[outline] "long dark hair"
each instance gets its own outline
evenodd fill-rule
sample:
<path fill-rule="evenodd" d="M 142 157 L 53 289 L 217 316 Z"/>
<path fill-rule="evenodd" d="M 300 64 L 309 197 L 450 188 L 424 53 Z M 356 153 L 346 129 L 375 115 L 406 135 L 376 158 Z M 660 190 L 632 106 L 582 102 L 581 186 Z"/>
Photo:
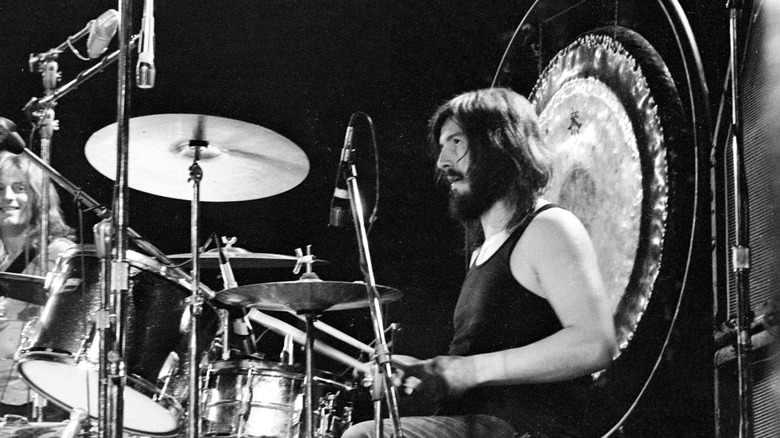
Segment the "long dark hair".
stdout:
<path fill-rule="evenodd" d="M 438 108 L 429 123 L 429 142 L 435 152 L 440 151 L 438 142 L 443 124 L 451 118 L 457 123 L 469 140 L 470 165 L 468 175 L 486 171 L 482 177 L 488 178 L 508 204 L 515 210 L 507 225 L 507 229 L 511 230 L 518 226 L 534 208 L 537 199 L 547 186 L 551 176 L 551 163 L 540 134 L 537 116 L 532 104 L 520 94 L 505 88 L 489 88 L 469 92 L 456 96 Z M 467 249 L 471 250 L 485 241 L 479 220 L 463 223 L 467 237 Z"/>

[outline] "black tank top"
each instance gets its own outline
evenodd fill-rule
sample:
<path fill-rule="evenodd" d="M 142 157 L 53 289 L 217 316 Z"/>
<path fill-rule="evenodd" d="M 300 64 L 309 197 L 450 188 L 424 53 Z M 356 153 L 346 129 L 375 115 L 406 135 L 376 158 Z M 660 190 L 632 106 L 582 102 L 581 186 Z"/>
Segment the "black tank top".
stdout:
<path fill-rule="evenodd" d="M 547 300 L 531 292 L 516 281 L 510 270 L 509 259 L 512 252 L 528 225 L 539 213 L 553 207 L 553 204 L 547 204 L 525 219 L 511 234 L 496 252 L 480 265 L 472 265 L 465 278 L 454 314 L 454 336 L 450 346 L 449 355 L 470 355 L 498 351 L 527 345 L 550 335 L 563 328 Z"/>
<path fill-rule="evenodd" d="M 548 203 L 525 219 L 493 255 L 480 265 L 473 264 L 466 275 L 454 313 L 454 335 L 449 350 L 450 355 L 467 356 L 525 346 L 551 335 L 561 329 L 562 325 L 548 301 L 528 290 L 516 281 L 510 270 L 509 258 L 517 243 L 529 224 L 540 213 L 556 206 Z M 529 432 L 534 436 L 579 436 L 584 432 L 582 421 L 587 409 L 587 389 L 589 376 L 575 380 L 544 384 L 479 387 L 458 398 L 444 401 L 440 414 L 457 415 L 482 413 L 494 415 L 511 423 L 519 433 Z"/>

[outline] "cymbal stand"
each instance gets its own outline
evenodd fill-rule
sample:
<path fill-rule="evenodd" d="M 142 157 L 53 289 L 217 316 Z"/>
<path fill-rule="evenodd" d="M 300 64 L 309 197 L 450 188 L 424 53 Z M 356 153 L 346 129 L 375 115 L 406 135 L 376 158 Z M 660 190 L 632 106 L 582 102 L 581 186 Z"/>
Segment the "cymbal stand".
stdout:
<path fill-rule="evenodd" d="M 738 20 L 744 2 L 740 0 L 727 0 L 727 7 L 729 11 L 730 47 L 731 127 L 732 167 L 734 189 L 734 213 L 735 241 L 732 247 L 732 268 L 735 273 L 736 280 L 737 313 L 736 322 L 737 338 L 736 349 L 739 389 L 739 438 L 749 438 L 753 436 L 753 422 L 752 389 L 750 359 L 752 347 L 750 330 L 753 317 L 750 308 L 749 280 L 750 258 L 747 189 L 744 173 L 743 140 L 740 92 L 738 76 L 741 70 L 737 64 L 737 46 Z"/>
<path fill-rule="evenodd" d="M 385 336 L 380 297 L 376 284 L 368 243 L 368 238 L 363 213 L 363 208 L 359 192 L 356 169 L 353 162 L 343 164 L 355 227 L 360 255 L 360 266 L 365 279 L 367 295 L 370 305 L 371 317 L 376 343 L 376 360 L 380 375 L 384 380 L 384 391 L 388 409 L 393 425 L 396 438 L 403 438 L 403 433 L 400 427 L 400 416 L 398 408 L 398 396 L 397 389 L 392 382 L 392 371 L 390 355 Z M 375 415 L 376 429 L 376 436 L 381 436 L 381 424 L 380 415 Z"/>
<path fill-rule="evenodd" d="M 315 332 L 314 322 L 319 313 L 314 312 L 304 312 L 306 321 L 305 349 L 305 385 L 304 392 L 305 406 L 304 410 L 306 429 L 306 438 L 315 438 L 314 432 L 315 428 L 313 410 L 314 412 L 313 387 L 313 359 Z"/>
<path fill-rule="evenodd" d="M 200 185 L 203 175 L 202 170 L 198 163 L 201 156 L 201 148 L 208 147 L 206 141 L 192 140 L 190 144 L 193 154 L 193 164 L 189 167 L 190 176 L 189 180 L 192 184 L 191 217 L 191 254 L 192 258 L 191 273 L 192 292 L 189 298 L 190 320 L 189 346 L 188 353 L 190 359 L 189 366 L 189 390 L 188 413 L 188 424 L 187 437 L 192 438 L 200 438 L 199 387 L 200 382 L 199 373 L 199 362 L 197 358 L 197 352 L 198 340 L 197 335 L 199 318 L 202 311 L 203 297 L 200 292 L 199 261 L 199 243 L 198 239 L 199 221 Z"/>
<path fill-rule="evenodd" d="M 318 310 L 300 310 L 297 315 L 304 315 L 305 325 L 305 338 L 304 342 L 305 358 L 304 411 L 304 420 L 306 427 L 305 437 L 310 438 L 315 438 L 313 387 L 314 358 L 316 331 L 316 318 L 322 313 Z M 315 280 L 320 278 L 313 271 L 311 265 L 314 259 L 311 253 L 311 246 L 308 244 L 306 257 L 300 248 L 296 248 L 295 252 L 298 259 L 292 273 L 297 274 L 300 272 L 301 266 L 305 266 L 305 271 L 300 278 L 303 279 Z M 287 335 L 285 335 L 285 345 L 287 342 Z M 288 355 L 287 360 L 291 359 Z"/>

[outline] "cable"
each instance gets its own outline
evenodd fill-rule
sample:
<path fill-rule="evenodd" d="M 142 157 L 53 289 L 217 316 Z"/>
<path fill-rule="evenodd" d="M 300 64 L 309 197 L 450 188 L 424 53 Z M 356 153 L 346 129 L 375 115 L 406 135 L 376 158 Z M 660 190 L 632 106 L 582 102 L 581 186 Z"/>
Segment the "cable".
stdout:
<path fill-rule="evenodd" d="M 370 234 L 372 228 L 377 218 L 378 208 L 380 196 L 379 160 L 378 148 L 375 129 L 372 118 L 365 112 L 361 111 L 358 111 L 352 114 L 351 119 L 353 119 L 357 116 L 360 116 L 368 123 L 371 136 L 374 159 L 375 183 L 375 194 L 374 205 L 371 214 L 368 219 L 368 225 L 366 233 Z"/>

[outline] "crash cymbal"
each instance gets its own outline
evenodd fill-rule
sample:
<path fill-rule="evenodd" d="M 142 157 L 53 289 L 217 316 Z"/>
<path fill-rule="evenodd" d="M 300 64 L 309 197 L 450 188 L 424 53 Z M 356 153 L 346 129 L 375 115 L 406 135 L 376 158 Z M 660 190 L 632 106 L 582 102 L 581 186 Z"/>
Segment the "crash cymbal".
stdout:
<path fill-rule="evenodd" d="M 163 197 L 186 200 L 193 199 L 189 168 L 193 163 L 196 148 L 200 150 L 199 164 L 203 173 L 200 189 L 200 201 L 220 202 L 243 201 L 268 197 L 287 191 L 302 182 L 310 170 L 307 155 L 290 140 L 271 130 L 246 122 L 213 116 L 190 114 L 160 114 L 132 118 L 129 122 L 128 185 L 134 189 Z M 85 153 L 90 164 L 107 178 L 116 179 L 116 162 L 117 124 L 113 123 L 95 132 L 86 143 Z"/>
<path fill-rule="evenodd" d="M 231 268 L 236 269 L 277 268 L 293 268 L 299 260 L 299 257 L 278 254 L 266 253 L 255 253 L 239 248 L 232 247 L 223 249 L 230 262 Z M 216 248 L 200 254 L 200 268 L 220 268 L 219 254 Z M 191 261 L 191 254 L 186 253 L 165 256 L 177 264 Z M 324 260 L 313 259 L 312 264 L 327 264 L 328 262 Z"/>
<path fill-rule="evenodd" d="M 299 313 L 314 313 L 353 309 L 369 306 L 365 282 L 345 282 L 314 280 L 306 280 L 296 281 L 252 284 L 225 290 L 217 294 L 216 299 L 225 304 L 272 311 L 293 311 Z M 385 286 L 377 286 L 381 302 L 391 302 L 400 299 L 402 295 L 401 291 Z"/>
<path fill-rule="evenodd" d="M 0 272 L 0 295 L 17 300 L 42 306 L 46 304 L 47 298 L 47 294 L 44 287 L 45 278 L 37 276 Z"/>

